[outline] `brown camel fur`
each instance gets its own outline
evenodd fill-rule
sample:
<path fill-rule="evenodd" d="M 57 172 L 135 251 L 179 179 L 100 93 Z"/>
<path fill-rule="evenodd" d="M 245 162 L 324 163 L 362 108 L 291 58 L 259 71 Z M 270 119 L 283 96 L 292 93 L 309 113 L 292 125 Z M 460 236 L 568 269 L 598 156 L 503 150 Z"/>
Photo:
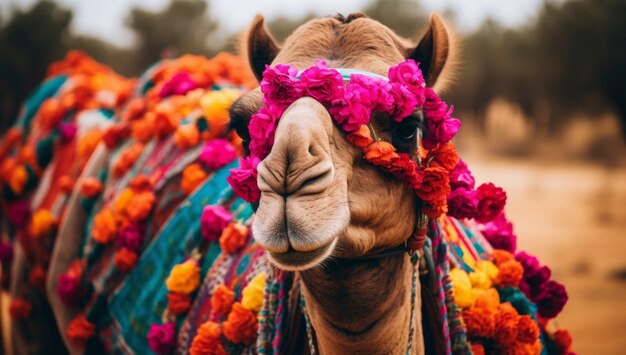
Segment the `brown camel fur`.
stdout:
<path fill-rule="evenodd" d="M 386 176 L 362 159 L 362 152 L 347 141 L 343 132 L 333 125 L 330 115 L 321 104 L 309 98 L 302 98 L 291 105 L 283 115 L 277 129 L 271 154 L 259 166 L 259 186 L 263 194 L 252 226 L 256 241 L 267 250 L 268 257 L 277 267 L 299 273 L 309 316 L 315 333 L 317 350 L 323 354 L 400 354 L 406 351 L 409 335 L 411 282 L 412 266 L 407 253 L 400 253 L 378 259 L 356 259 L 358 257 L 401 245 L 415 231 L 419 200 L 402 183 Z M 346 17 L 338 16 L 310 21 L 300 27 L 280 47 L 266 29 L 261 16 L 256 17 L 243 43 L 251 65 L 259 79 L 266 64 L 286 63 L 302 69 L 312 66 L 316 59 L 325 59 L 329 67 L 355 68 L 386 76 L 389 67 L 410 58 L 419 61 L 428 86 L 440 89 L 449 73 L 455 47 L 440 16 L 433 15 L 417 45 L 399 37 L 385 26 L 359 13 Z M 372 117 L 373 125 L 379 137 L 410 153 L 415 153 L 417 139 L 404 140 L 399 132 L 407 129 L 385 117 Z M 250 139 L 246 127 L 251 114 L 261 106 L 260 93 L 255 91 L 240 99 L 231 110 L 232 122 L 244 140 Z M 414 341 L 410 353 L 419 354 L 425 353 L 421 323 L 421 300 L 418 296 L 415 306 Z M 416 112 L 407 122 L 424 120 L 421 112 Z"/>

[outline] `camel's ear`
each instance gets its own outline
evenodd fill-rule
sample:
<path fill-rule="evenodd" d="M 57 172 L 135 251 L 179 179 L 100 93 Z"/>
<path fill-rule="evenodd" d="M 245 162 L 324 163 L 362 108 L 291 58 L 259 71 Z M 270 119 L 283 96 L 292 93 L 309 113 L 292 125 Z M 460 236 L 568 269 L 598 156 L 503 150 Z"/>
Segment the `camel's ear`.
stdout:
<path fill-rule="evenodd" d="M 434 13 L 428 21 L 428 25 L 423 35 L 414 48 L 409 48 L 408 52 L 407 59 L 412 59 L 420 63 L 420 67 L 424 76 L 427 86 L 433 87 L 442 73 L 444 68 L 449 61 L 451 52 L 451 38 L 448 29 L 440 16 Z"/>
<path fill-rule="evenodd" d="M 257 15 L 254 19 L 251 25 L 244 43 L 250 65 L 257 79 L 260 81 L 262 77 L 262 74 L 265 69 L 265 65 L 271 64 L 274 59 L 279 52 L 280 48 L 276 41 L 264 25 L 264 17 L 261 15 Z"/>

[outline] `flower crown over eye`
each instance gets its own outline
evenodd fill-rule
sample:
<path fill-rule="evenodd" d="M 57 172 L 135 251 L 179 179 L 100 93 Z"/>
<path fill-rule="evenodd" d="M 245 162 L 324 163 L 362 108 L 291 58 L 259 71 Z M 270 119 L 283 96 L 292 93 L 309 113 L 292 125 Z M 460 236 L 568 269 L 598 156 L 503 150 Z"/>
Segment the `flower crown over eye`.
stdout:
<path fill-rule="evenodd" d="M 451 191 L 449 172 L 455 168 L 459 160 L 455 149 L 447 149 L 460 126 L 460 121 L 452 116 L 453 108 L 440 99 L 433 89 L 426 86 L 419 64 L 410 59 L 390 68 L 387 78 L 374 74 L 350 69 L 340 69 L 328 68 L 325 61 L 317 60 L 315 65 L 300 72 L 294 67 L 280 63 L 273 67 L 267 66 L 260 84 L 264 106 L 251 117 L 248 128 L 250 136 L 250 155 L 242 159 L 240 168 L 232 169 L 228 180 L 237 195 L 249 202 L 258 203 L 261 194 L 257 185 L 257 166 L 271 151 L 278 122 L 286 108 L 301 97 L 311 97 L 326 107 L 336 125 L 346 133 L 346 140 L 363 150 L 364 158 L 387 173 L 401 180 L 424 201 L 424 213 L 430 217 L 436 217 L 448 211 L 447 198 Z M 416 137 L 419 121 L 404 121 L 413 114 L 416 108 L 421 108 L 424 118 L 424 125 L 421 156 L 423 164 L 416 163 L 409 154 L 399 152 L 391 143 L 383 141 L 377 137 L 370 124 L 372 112 L 380 113 L 399 124 L 394 136 L 407 140 Z M 462 215 L 473 217 L 466 207 Z M 497 210 L 503 203 L 494 204 Z M 478 201 L 469 205 L 478 205 Z"/>

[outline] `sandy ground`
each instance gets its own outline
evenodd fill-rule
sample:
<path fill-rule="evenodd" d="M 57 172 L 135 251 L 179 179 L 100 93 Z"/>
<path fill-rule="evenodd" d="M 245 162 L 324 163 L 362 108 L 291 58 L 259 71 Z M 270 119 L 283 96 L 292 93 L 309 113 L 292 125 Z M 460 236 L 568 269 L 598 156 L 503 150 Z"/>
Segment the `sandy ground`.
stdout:
<path fill-rule="evenodd" d="M 520 247 L 538 256 L 541 261 L 551 266 L 555 278 L 566 285 L 571 299 L 558 319 L 558 326 L 569 328 L 574 338 L 574 350 L 580 354 L 624 354 L 626 349 L 626 257 L 626 168 L 610 169 L 585 163 L 553 163 L 523 160 L 488 159 L 476 157 L 467 160 L 478 182 L 492 181 L 506 190 L 508 194 L 507 213 L 514 223 Z"/>

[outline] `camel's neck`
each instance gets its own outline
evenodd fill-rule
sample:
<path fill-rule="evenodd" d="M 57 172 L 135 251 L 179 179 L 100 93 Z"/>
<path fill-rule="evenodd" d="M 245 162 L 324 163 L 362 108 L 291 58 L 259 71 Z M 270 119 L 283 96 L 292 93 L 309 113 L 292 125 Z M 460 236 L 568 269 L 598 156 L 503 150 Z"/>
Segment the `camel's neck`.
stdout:
<path fill-rule="evenodd" d="M 407 254 L 399 254 L 378 259 L 363 261 L 334 261 L 325 266 L 301 272 L 301 276 L 305 286 L 303 290 L 308 314 L 317 340 L 318 351 L 322 354 L 340 354 L 357 353 L 380 354 L 404 354 L 409 340 L 409 328 L 411 312 L 412 272 L 413 267 Z M 415 297 L 414 332 L 412 354 L 423 354 L 423 340 L 421 322 L 419 287 L 418 283 Z"/>

